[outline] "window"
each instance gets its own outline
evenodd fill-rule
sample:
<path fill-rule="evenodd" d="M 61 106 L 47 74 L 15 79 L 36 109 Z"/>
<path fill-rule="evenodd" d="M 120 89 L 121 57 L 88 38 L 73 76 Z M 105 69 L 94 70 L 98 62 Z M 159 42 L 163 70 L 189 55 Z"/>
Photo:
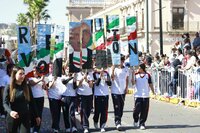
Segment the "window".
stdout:
<path fill-rule="evenodd" d="M 172 12 L 172 28 L 175 29 L 183 29 L 184 27 L 184 7 L 173 7 Z"/>

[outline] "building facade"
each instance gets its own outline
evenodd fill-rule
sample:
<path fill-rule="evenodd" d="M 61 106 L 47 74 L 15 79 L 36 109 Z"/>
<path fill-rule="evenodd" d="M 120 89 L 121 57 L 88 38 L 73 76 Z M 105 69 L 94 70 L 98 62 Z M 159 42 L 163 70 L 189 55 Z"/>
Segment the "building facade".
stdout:
<path fill-rule="evenodd" d="M 125 24 L 125 20 L 126 16 L 130 15 L 132 16 L 136 16 L 137 20 L 138 40 L 138 47 L 139 51 L 145 52 L 149 51 L 153 56 L 155 53 L 160 51 L 160 37 L 159 4 L 159 0 L 116 0 L 114 1 L 109 1 L 109 6 L 102 6 L 102 9 L 99 9 L 98 12 L 92 12 L 90 7 L 90 12 L 85 14 L 89 16 L 81 15 L 82 10 L 79 8 L 79 15 L 75 14 L 74 16 L 83 16 L 74 18 L 72 14 L 73 14 L 72 9 L 68 10 L 69 20 L 70 21 L 74 20 L 75 21 L 85 18 L 91 19 L 103 17 L 104 19 L 108 15 L 120 15 L 120 28 L 121 40 L 124 44 L 127 43 L 127 37 Z M 171 50 L 176 41 L 182 41 L 181 35 L 186 32 L 189 32 L 191 36 L 190 37 L 192 42 L 195 33 L 200 31 L 200 1 L 196 0 L 161 0 L 162 4 L 162 9 L 161 7 L 162 14 L 162 18 L 163 40 L 163 48 L 164 54 L 169 54 Z M 79 1 L 79 4 L 81 3 L 80 1 L 88 1 L 86 0 L 73 0 L 75 1 Z M 97 1 L 93 0 L 93 4 Z M 106 5 L 105 3 L 101 5 Z M 92 0 L 87 0 L 90 1 Z"/>

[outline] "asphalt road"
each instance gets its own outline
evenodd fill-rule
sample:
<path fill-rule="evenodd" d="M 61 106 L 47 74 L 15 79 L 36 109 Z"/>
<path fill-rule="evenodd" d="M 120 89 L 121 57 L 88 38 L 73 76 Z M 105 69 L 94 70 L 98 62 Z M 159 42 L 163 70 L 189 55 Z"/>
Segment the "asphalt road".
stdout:
<path fill-rule="evenodd" d="M 126 133 L 159 133 L 200 133 L 200 109 L 187 107 L 179 105 L 174 105 L 174 104 L 157 101 L 152 99 L 150 104 L 149 115 L 146 124 L 146 130 L 141 130 L 134 127 L 133 126 L 133 120 L 132 115 L 134 103 L 134 100 L 132 95 L 127 95 L 126 97 L 124 110 L 124 114 L 122 119 L 122 123 L 123 131 L 119 132 Z M 48 104 L 48 99 L 45 99 L 45 105 L 43 113 L 43 118 L 41 130 L 41 133 L 51 133 L 51 117 Z M 106 132 L 111 133 L 116 133 L 120 131 L 117 131 L 114 125 L 114 121 L 113 106 L 111 96 L 110 98 L 109 109 L 107 126 L 106 127 Z M 5 119 L 0 118 L 0 133 L 6 133 L 5 128 Z M 93 118 L 93 114 L 91 114 L 90 119 L 90 132 L 91 132 L 97 133 L 101 131 L 99 130 L 94 129 L 92 118 Z M 80 116 L 76 114 L 78 128 L 80 133 L 83 132 L 80 128 Z M 61 118 L 60 127 L 62 131 L 61 132 L 65 131 L 64 130 L 64 126 L 62 116 Z"/>

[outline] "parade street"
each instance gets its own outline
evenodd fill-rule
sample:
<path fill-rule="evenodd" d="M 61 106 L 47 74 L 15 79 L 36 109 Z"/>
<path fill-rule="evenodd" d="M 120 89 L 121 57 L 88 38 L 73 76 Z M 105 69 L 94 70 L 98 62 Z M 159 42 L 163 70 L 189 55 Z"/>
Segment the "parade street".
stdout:
<path fill-rule="evenodd" d="M 133 126 L 132 109 L 133 111 L 133 96 L 129 94 L 126 97 L 125 103 L 124 114 L 122 118 L 122 123 L 123 129 L 122 133 L 155 133 L 199 133 L 200 129 L 199 117 L 200 115 L 200 109 L 182 106 L 183 105 L 177 105 L 160 101 L 159 101 L 152 99 L 150 105 L 149 114 L 146 125 L 147 130 L 141 130 L 134 127 Z M 50 133 L 51 131 L 51 117 L 49 109 L 48 99 L 46 97 L 45 104 L 45 105 L 43 113 L 43 120 L 42 122 L 41 133 Z M 120 131 L 117 131 L 114 125 L 114 119 L 112 99 L 110 98 L 109 103 L 110 101 L 109 107 L 108 120 L 106 128 L 106 132 L 111 133 L 115 133 Z M 90 117 L 90 132 L 98 133 L 100 130 L 95 129 L 93 125 L 93 114 L 91 114 Z M 5 128 L 4 119 L 0 119 L 0 133 L 5 133 Z M 76 115 L 77 119 L 78 129 L 79 127 L 79 132 L 83 132 L 80 128 L 80 120 L 79 115 Z M 63 120 L 61 116 L 61 123 L 60 123 L 62 131 L 63 131 L 64 127 Z"/>

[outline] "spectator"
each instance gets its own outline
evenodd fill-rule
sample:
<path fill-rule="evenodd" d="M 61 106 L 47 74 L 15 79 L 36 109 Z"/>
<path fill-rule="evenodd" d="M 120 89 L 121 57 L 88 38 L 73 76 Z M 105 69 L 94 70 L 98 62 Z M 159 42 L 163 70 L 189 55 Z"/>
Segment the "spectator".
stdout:
<path fill-rule="evenodd" d="M 176 51 L 179 53 L 177 53 L 178 55 L 177 60 L 178 58 L 181 63 L 184 57 L 181 49 L 180 48 Z"/>
<path fill-rule="evenodd" d="M 176 94 L 177 90 L 178 76 L 178 70 L 180 67 L 181 63 L 179 59 L 175 59 L 171 66 L 172 66 L 173 70 L 174 70 L 173 73 L 172 80 L 170 81 L 169 88 L 169 96 L 177 95 Z"/>
<path fill-rule="evenodd" d="M 195 79 L 194 84 L 194 94 L 195 98 L 199 100 L 200 102 L 200 60 L 197 61 L 197 66 L 195 70 L 195 74 L 194 78 L 195 76 L 194 81 Z"/>
<path fill-rule="evenodd" d="M 197 31 L 195 35 L 196 36 L 193 41 L 192 44 L 193 51 L 194 49 L 196 52 L 196 49 L 199 45 L 200 47 L 200 40 L 199 33 Z"/>
<path fill-rule="evenodd" d="M 190 50 L 188 52 L 187 50 L 186 59 L 187 57 L 187 62 L 185 67 L 183 67 L 184 70 L 188 70 L 192 68 L 192 66 L 193 68 L 196 62 L 196 57 L 194 56 L 194 52 Z"/>

